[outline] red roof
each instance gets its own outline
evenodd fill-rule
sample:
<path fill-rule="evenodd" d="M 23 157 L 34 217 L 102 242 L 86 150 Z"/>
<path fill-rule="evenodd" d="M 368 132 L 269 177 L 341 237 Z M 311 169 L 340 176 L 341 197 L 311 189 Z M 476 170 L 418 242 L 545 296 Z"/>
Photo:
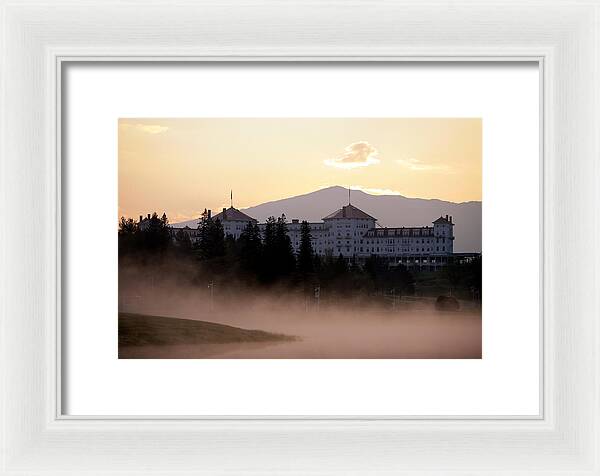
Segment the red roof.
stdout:
<path fill-rule="evenodd" d="M 255 219 L 245 214 L 239 210 L 233 207 L 231 207 L 222 212 L 217 214 L 213 216 L 213 219 L 218 219 L 221 221 L 256 221 Z"/>
<path fill-rule="evenodd" d="M 447 219 L 442 216 L 439 216 L 441 217 L 437 219 L 432 223 L 437 224 L 452 224 L 453 226 L 453 223 Z"/>
<path fill-rule="evenodd" d="M 375 220 L 377 219 L 371 216 L 354 206 L 349 204 L 336 211 L 329 215 L 323 218 L 323 220 L 334 219 L 344 219 L 348 218 L 353 219 L 366 219 Z"/>

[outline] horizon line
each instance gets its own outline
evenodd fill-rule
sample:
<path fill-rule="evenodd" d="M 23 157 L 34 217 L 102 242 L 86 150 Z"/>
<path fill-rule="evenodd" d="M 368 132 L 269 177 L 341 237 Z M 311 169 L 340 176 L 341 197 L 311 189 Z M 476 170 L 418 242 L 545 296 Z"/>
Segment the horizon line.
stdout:
<path fill-rule="evenodd" d="M 435 201 L 443 202 L 455 205 L 459 205 L 471 203 L 482 203 L 482 200 L 469 200 L 461 202 L 455 202 L 438 198 L 410 197 L 398 194 L 377 194 L 369 193 L 363 190 L 355 188 L 349 188 L 353 192 L 359 192 L 372 197 L 397 197 L 412 200 Z M 248 210 L 257 207 L 270 204 L 281 201 L 289 200 L 313 194 L 323 190 L 338 188 L 342 189 L 347 192 L 348 188 L 340 185 L 332 185 L 297 195 L 275 199 L 264 202 L 254 205 L 238 208 L 241 211 Z M 174 222 L 171 224 L 179 224 L 195 220 L 198 218 L 193 217 L 186 220 Z M 216 212 L 221 212 L 221 207 L 212 210 Z"/>
<path fill-rule="evenodd" d="M 354 188 L 350 187 L 351 192 L 360 192 L 366 195 L 377 197 L 398 197 L 413 200 L 440 201 L 458 205 L 469 203 L 482 203 L 482 200 L 468 200 L 460 202 L 457 202 L 440 198 L 434 198 L 412 197 L 400 194 L 401 193 L 385 194 L 380 194 L 370 193 L 360 188 Z M 324 190 L 335 188 L 341 188 L 347 191 L 349 187 L 347 187 L 340 185 L 330 185 L 332 186 L 327 186 L 311 191 L 292 196 L 274 199 L 254 205 L 248 206 L 243 208 L 239 208 L 239 210 L 246 210 L 251 208 L 276 202 L 305 196 Z"/>

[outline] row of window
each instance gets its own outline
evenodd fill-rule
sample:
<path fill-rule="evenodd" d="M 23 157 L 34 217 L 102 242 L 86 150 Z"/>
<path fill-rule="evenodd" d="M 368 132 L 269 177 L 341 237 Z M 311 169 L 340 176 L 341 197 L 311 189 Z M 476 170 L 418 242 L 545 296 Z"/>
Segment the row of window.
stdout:
<path fill-rule="evenodd" d="M 345 247 L 338 244 L 337 248 L 338 252 L 342 252 L 344 248 L 349 253 L 351 249 L 355 252 L 366 253 L 397 253 L 401 254 L 410 253 L 434 252 L 433 248 L 424 248 L 399 249 L 395 249 L 392 247 L 387 248 L 383 247 L 354 247 L 352 248 L 347 246 Z M 446 251 L 445 247 L 436 247 L 436 252 L 444 252 Z"/>
<path fill-rule="evenodd" d="M 394 251 L 398 253 L 423 252 L 434 252 L 434 247 L 423 247 L 419 248 L 404 246 L 406 247 L 399 248 L 378 246 L 368 247 L 356 247 L 358 246 L 351 247 L 349 243 L 343 244 L 341 242 L 337 242 L 336 247 L 339 250 L 345 248 L 348 253 L 351 249 L 355 252 L 368 253 L 394 253 Z M 322 248 L 317 242 L 311 242 L 312 246 L 315 251 L 320 251 Z M 446 252 L 446 246 L 435 246 L 435 252 Z M 297 241 L 294 242 L 295 249 L 299 248 L 300 243 Z M 328 242 L 325 244 L 332 244 L 332 242 Z"/>

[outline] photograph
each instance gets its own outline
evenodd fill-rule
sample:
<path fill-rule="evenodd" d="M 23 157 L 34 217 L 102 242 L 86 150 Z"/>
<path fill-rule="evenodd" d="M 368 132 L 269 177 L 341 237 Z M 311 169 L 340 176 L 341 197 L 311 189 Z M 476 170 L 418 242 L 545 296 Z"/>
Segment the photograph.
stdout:
<path fill-rule="evenodd" d="M 6 226 L 0 232 L 0 476 L 124 476 L 389 475 L 448 476 L 600 476 L 600 246 L 600 0 L 452 1 L 257 2 L 0 0 L 0 213 Z"/>
<path fill-rule="evenodd" d="M 178 118 L 135 117 L 118 119 L 118 317 L 118 359 L 482 359 L 482 119 L 477 117 L 253 118 Z"/>

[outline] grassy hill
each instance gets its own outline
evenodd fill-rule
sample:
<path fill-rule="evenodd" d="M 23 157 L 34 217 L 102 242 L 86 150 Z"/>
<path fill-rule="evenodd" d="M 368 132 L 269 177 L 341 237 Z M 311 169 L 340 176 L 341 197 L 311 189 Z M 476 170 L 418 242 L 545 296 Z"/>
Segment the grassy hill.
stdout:
<path fill-rule="evenodd" d="M 126 313 L 119 313 L 119 346 L 136 346 L 170 344 L 209 344 L 259 342 L 286 341 L 294 341 L 294 337 L 281 334 L 276 334 L 258 330 L 250 330 L 209 322 L 169 317 Z"/>

